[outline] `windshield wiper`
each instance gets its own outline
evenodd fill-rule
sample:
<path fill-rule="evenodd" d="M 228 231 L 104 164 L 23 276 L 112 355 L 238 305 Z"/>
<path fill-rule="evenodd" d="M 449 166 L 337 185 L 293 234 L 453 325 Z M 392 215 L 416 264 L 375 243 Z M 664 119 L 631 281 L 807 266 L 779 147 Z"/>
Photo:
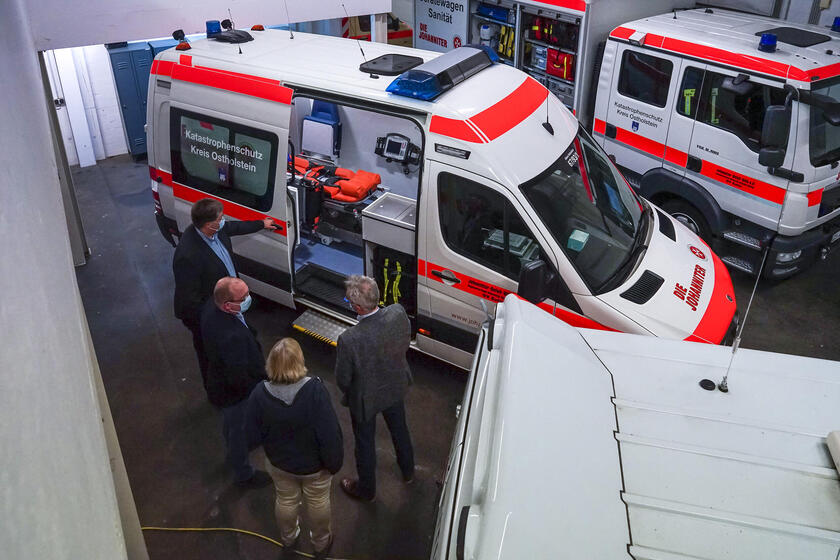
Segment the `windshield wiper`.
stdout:
<path fill-rule="evenodd" d="M 635 264 L 639 256 L 649 247 L 642 242 L 646 238 L 652 210 L 645 202 L 643 209 L 638 228 L 632 244 L 627 256 L 612 276 L 608 279 L 598 288 L 597 293 L 604 293 L 623 283 L 632 271 Z"/>

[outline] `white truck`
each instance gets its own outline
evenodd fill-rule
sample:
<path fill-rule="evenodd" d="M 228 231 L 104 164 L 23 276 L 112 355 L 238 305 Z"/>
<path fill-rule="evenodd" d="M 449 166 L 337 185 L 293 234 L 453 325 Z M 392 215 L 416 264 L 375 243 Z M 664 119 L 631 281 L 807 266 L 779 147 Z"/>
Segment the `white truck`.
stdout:
<path fill-rule="evenodd" d="M 755 275 L 768 249 L 764 274 L 771 278 L 784 278 L 803 270 L 840 241 L 840 31 L 791 23 L 753 15 L 709 8 L 666 13 L 622 24 L 611 31 L 603 51 L 596 91 L 592 129 L 595 137 L 639 194 L 670 213 L 706 240 L 728 266 Z"/>
<path fill-rule="evenodd" d="M 356 318 L 343 301 L 343 280 L 350 274 L 366 273 L 379 281 L 383 304 L 403 303 L 413 321 L 415 349 L 468 368 L 481 322 L 507 294 L 515 291 L 573 325 L 717 343 L 731 333 L 737 309 L 728 269 L 697 235 L 636 195 L 598 145 L 557 98 L 523 72 L 493 61 L 492 51 L 465 47 L 444 55 L 377 43 L 363 45 L 338 38 L 255 28 L 251 31 L 229 30 L 160 53 L 153 62 L 149 84 L 147 126 L 151 183 L 161 233 L 172 242 L 190 223 L 190 204 L 208 196 L 222 201 L 227 219 L 275 218 L 279 230 L 234 238 L 236 267 L 253 292 L 292 307 L 299 304 L 308 308 L 295 326 L 334 342 L 342 329 Z"/>
<path fill-rule="evenodd" d="M 739 349 L 729 372 L 727 394 L 717 389 L 731 358 L 731 348 L 572 328 L 511 295 L 497 309 L 496 319 L 481 333 L 445 471 L 431 556 L 432 560 L 510 559 L 763 560 L 836 560 L 840 555 L 840 477 L 837 470 L 840 435 L 840 362 Z"/>

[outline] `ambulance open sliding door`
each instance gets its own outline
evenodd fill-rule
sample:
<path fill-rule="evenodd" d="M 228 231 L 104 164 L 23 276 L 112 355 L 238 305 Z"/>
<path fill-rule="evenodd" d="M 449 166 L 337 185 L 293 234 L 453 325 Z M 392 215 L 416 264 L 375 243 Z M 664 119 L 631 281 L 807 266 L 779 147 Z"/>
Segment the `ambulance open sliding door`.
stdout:
<path fill-rule="evenodd" d="M 170 137 L 173 185 L 176 202 L 187 215 L 192 203 L 202 198 L 211 197 L 223 202 L 226 220 L 260 220 L 270 216 L 278 226 L 276 231 L 263 230 L 253 235 L 236 236 L 232 238 L 237 270 L 254 292 L 288 305 L 293 305 L 291 291 L 290 242 L 295 241 L 286 181 L 286 159 L 290 113 L 290 104 L 231 93 L 225 94 L 192 84 L 181 84 L 175 79 L 180 89 L 200 89 L 203 95 L 193 94 L 192 98 L 203 99 L 201 108 L 173 102 L 170 111 Z"/>
<path fill-rule="evenodd" d="M 665 158 L 669 124 L 674 108 L 675 93 L 683 60 L 657 51 L 645 50 L 619 42 L 615 58 L 613 76 L 607 110 L 599 114 L 606 115 L 606 121 L 596 117 L 593 128 L 596 135 L 603 136 L 605 150 L 622 169 L 631 185 L 638 188 L 640 177 L 649 169 L 661 167 Z"/>
<path fill-rule="evenodd" d="M 784 105 L 786 95 L 781 82 L 745 75 L 733 70 L 707 65 L 704 70 L 695 69 L 690 72 L 703 75 L 701 80 L 695 77 L 694 82 L 703 84 L 696 91 L 697 103 L 691 108 L 696 111 L 694 130 L 688 152 L 687 177 L 700 184 L 713 196 L 723 210 L 739 215 L 767 228 L 775 229 L 787 191 L 788 179 L 768 174 L 767 168 L 758 165 L 758 154 L 766 109 L 771 105 Z M 783 168 L 790 169 L 794 150 L 789 146 Z M 797 104 L 793 104 L 792 113 L 793 123 L 797 118 Z"/>
<path fill-rule="evenodd" d="M 424 201 L 424 244 L 420 244 L 418 265 L 422 292 L 428 297 L 428 308 L 418 312 L 418 343 L 444 344 L 454 348 L 449 360 L 458 363 L 452 355 L 466 357 L 466 367 L 475 348 L 478 332 L 486 317 L 481 301 L 492 316 L 495 312 L 495 307 L 508 293 L 516 291 L 519 272 L 524 262 L 537 259 L 549 259 L 541 249 L 545 244 L 533 233 L 534 227 L 522 217 L 524 213 L 517 203 L 508 197 L 500 186 L 482 177 L 436 162 L 431 162 L 427 174 L 429 185 Z M 547 301 L 540 305 L 553 313 L 554 303 Z M 446 356 L 441 347 L 436 347 L 437 353 Z"/>

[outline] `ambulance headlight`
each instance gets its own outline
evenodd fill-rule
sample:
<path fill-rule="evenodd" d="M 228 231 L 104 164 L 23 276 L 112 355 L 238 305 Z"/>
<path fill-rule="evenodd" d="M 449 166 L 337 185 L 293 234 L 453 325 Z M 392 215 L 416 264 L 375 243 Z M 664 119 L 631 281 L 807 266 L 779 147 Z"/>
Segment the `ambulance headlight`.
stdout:
<path fill-rule="evenodd" d="M 796 250 L 798 251 L 790 252 L 778 253 L 776 257 L 776 263 L 788 263 L 793 261 L 797 259 L 801 256 L 802 252 L 801 250 Z"/>

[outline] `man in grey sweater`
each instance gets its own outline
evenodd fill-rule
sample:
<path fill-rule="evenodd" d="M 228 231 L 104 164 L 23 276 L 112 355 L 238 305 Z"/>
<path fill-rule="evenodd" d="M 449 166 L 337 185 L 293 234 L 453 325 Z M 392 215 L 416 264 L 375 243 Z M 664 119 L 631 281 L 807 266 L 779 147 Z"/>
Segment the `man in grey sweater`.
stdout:
<path fill-rule="evenodd" d="M 379 291 L 376 282 L 368 277 L 353 274 L 346 282 L 346 299 L 359 317 L 359 323 L 340 335 L 337 346 L 336 376 L 337 384 L 344 394 L 342 404 L 349 407 L 355 439 L 355 454 L 358 480 L 343 479 L 340 486 L 351 497 L 366 501 L 375 501 L 375 482 L 376 452 L 375 443 L 376 415 L 381 412 L 392 436 L 398 464 L 405 482 L 412 483 L 414 475 L 414 460 L 412 444 L 405 417 L 404 398 L 412 378 L 406 357 L 410 342 L 410 324 L 407 314 L 401 305 L 395 304 L 378 309 Z"/>

